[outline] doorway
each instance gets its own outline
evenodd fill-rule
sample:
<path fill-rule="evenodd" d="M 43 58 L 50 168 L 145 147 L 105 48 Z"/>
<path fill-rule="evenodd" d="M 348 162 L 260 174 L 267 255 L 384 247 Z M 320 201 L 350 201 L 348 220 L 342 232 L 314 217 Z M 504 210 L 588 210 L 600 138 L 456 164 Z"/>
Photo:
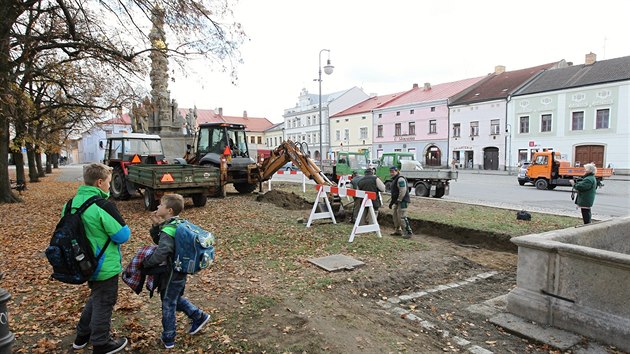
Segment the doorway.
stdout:
<path fill-rule="evenodd" d="M 427 148 L 425 156 L 425 165 L 428 166 L 440 166 L 441 164 L 441 153 L 440 149 L 436 146 L 432 145 Z"/>
<path fill-rule="evenodd" d="M 484 149 L 484 170 L 498 170 L 499 164 L 499 149 L 495 147 L 488 147 Z"/>
<path fill-rule="evenodd" d="M 582 146 L 577 146 L 575 149 L 575 154 L 574 165 L 578 163 L 582 166 L 587 163 L 594 162 L 596 166 L 600 168 L 604 167 L 604 145 L 584 145 Z"/>

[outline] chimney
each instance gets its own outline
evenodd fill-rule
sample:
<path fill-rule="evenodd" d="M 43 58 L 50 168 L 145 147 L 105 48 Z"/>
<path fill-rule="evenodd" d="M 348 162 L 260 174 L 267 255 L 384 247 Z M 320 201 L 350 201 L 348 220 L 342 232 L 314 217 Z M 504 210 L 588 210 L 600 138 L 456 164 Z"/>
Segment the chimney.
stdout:
<path fill-rule="evenodd" d="M 247 118 L 247 112 L 245 109 L 243 112 L 243 118 Z"/>
<path fill-rule="evenodd" d="M 414 89 L 418 88 L 418 84 L 416 83 L 414 83 L 412 87 L 412 89 Z"/>
<path fill-rule="evenodd" d="M 219 116 L 223 116 L 223 108 L 221 107 L 219 107 L 218 110 L 219 113 L 218 114 Z"/>
<path fill-rule="evenodd" d="M 591 52 L 587 54 L 586 53 L 585 60 L 585 65 L 591 65 L 595 63 L 596 61 L 596 54 L 595 54 Z"/>
<path fill-rule="evenodd" d="M 500 74 L 505 72 L 506 71 L 506 67 L 502 65 L 499 65 L 495 66 L 495 74 Z"/>
<path fill-rule="evenodd" d="M 430 90 L 431 88 L 431 84 L 427 82 L 425 83 L 424 84 L 424 90 Z"/>

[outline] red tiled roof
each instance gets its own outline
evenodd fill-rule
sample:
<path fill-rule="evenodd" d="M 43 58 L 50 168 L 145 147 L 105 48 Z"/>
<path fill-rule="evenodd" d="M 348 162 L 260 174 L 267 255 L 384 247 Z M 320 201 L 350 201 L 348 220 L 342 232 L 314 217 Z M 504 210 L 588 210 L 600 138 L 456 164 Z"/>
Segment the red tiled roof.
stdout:
<path fill-rule="evenodd" d="M 446 99 L 455 95 L 475 84 L 487 76 L 480 77 L 472 78 L 430 86 L 430 88 L 426 89 L 422 86 L 415 87 L 404 94 L 381 107 L 389 107 L 403 105 L 412 103 L 427 102 L 438 100 Z"/>
<path fill-rule="evenodd" d="M 239 117 L 235 116 L 226 116 L 217 114 L 214 110 L 208 109 L 201 109 L 197 108 L 197 124 L 208 123 L 229 123 L 242 124 L 246 126 L 246 131 L 255 132 L 262 132 L 274 125 L 273 123 L 266 118 L 243 116 Z M 181 115 L 185 118 L 189 111 L 189 108 L 178 108 Z"/>
<path fill-rule="evenodd" d="M 453 105 L 463 104 L 483 101 L 500 98 L 505 98 L 524 83 L 537 74 L 543 71 L 551 68 L 559 63 L 555 62 L 513 71 L 508 71 L 498 74 L 493 75 L 487 80 L 479 85 L 462 97 L 451 103 Z"/>
<path fill-rule="evenodd" d="M 369 112 L 382 106 L 410 91 L 404 91 L 400 92 L 386 95 L 378 96 L 371 97 L 330 117 L 331 118 L 361 113 Z"/>
<path fill-rule="evenodd" d="M 109 120 L 98 123 L 100 124 L 111 125 L 111 124 L 130 125 L 131 123 L 131 119 L 129 115 L 130 114 L 124 113 L 122 116 L 118 116 Z"/>

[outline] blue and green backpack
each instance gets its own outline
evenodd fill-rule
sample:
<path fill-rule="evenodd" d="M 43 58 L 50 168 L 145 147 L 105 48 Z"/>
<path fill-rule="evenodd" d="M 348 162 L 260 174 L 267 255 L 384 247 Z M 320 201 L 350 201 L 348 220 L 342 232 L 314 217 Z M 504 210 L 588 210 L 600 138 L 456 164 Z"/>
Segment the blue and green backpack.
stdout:
<path fill-rule="evenodd" d="M 215 241 L 213 234 L 190 222 L 184 219 L 179 219 L 177 223 L 175 235 L 175 252 L 173 260 L 174 270 L 181 273 L 194 274 L 211 266 L 215 257 L 214 245 Z"/>

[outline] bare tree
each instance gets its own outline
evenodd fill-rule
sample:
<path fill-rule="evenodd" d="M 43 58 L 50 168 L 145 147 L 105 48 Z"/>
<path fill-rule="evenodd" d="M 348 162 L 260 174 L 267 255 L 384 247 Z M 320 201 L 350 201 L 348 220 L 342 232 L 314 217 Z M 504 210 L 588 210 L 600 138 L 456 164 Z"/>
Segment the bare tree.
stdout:
<path fill-rule="evenodd" d="M 36 139 L 53 131 L 72 129 L 75 118 L 95 117 L 99 112 L 121 104 L 128 96 L 110 87 L 97 89 L 86 73 L 96 67 L 116 82 L 124 84 L 114 86 L 120 88 L 144 80 L 148 65 L 147 54 L 153 50 L 148 40 L 148 30 L 151 26 L 152 15 L 156 9 L 164 11 L 164 26 L 170 42 L 164 49 L 172 60 L 184 69 L 186 60 L 192 57 L 204 59 L 221 70 L 230 70 L 236 80 L 235 67 L 240 61 L 238 47 L 246 37 L 239 24 L 231 21 L 230 1 L 193 0 L 161 1 L 134 0 L 130 1 L 106 0 L 95 2 L 56 0 L 24 1 L 16 0 L 0 0 L 0 202 L 13 202 L 19 200 L 10 190 L 8 171 L 9 124 L 17 122 L 16 118 L 20 113 L 9 109 L 21 92 L 26 92 L 31 98 L 35 112 L 27 124 L 26 131 Z M 49 75 L 67 64 L 74 68 L 74 80 L 61 81 L 62 75 Z M 51 124 L 51 117 L 69 119 L 67 124 Z M 16 84 L 22 91 L 14 89 Z"/>

